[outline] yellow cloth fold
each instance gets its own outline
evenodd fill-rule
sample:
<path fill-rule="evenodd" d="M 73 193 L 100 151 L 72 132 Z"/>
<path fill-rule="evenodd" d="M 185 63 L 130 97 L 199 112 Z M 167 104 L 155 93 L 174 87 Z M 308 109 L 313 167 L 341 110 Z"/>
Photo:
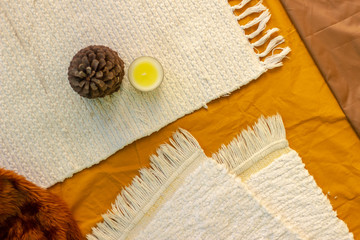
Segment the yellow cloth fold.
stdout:
<path fill-rule="evenodd" d="M 360 238 L 360 141 L 351 127 L 317 68 L 288 18 L 279 1 L 264 0 L 264 5 L 269 8 L 272 16 L 267 28 L 278 27 L 282 36 L 286 39 L 286 43 L 292 50 L 288 60 L 284 60 L 284 67 L 270 70 L 259 78 L 226 97 L 214 101 L 208 105 L 208 109 L 202 109 L 180 119 L 149 136 L 134 142 L 99 164 L 76 174 L 71 178 L 50 188 L 52 192 L 59 194 L 69 205 L 84 234 L 89 233 L 92 227 L 98 222 L 102 220 L 101 215 L 111 208 L 111 204 L 124 186 L 129 184 L 139 169 L 149 165 L 149 155 L 153 154 L 159 145 L 167 141 L 173 132 L 180 127 L 190 131 L 200 144 L 208 156 L 217 151 L 222 144 L 226 144 L 232 140 L 240 130 L 251 124 L 261 115 L 269 116 L 279 112 L 283 118 L 290 147 L 297 150 L 310 174 L 314 176 L 315 180 L 329 198 L 340 219 L 344 220 L 356 238 Z M 230 1 L 234 4 L 240 1 Z"/>

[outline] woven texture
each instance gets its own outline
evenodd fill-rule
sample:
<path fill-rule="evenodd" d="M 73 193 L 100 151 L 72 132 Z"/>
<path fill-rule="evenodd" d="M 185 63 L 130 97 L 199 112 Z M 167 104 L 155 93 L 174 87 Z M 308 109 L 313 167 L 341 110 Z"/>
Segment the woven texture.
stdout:
<path fill-rule="evenodd" d="M 313 178 L 304 167 L 304 165 L 296 152 L 292 151 L 278 158 L 266 168 L 263 169 L 250 177 L 245 183 L 248 187 L 269 211 L 276 215 L 280 216 L 286 226 L 291 226 L 300 235 L 307 239 L 321 239 L 326 240 L 353 239 L 345 223 L 337 218 L 336 213 L 332 209 L 330 202 L 325 196 L 315 182 Z"/>
<path fill-rule="evenodd" d="M 153 156 L 150 161 L 151 168 L 140 169 L 140 176 L 135 177 L 131 185 L 125 188 L 118 196 L 110 211 L 103 215 L 104 221 L 93 228 L 92 234 L 87 236 L 89 240 L 105 239 L 295 239 L 354 239 L 345 223 L 338 218 L 329 201 L 306 170 L 298 154 L 287 146 L 284 127 L 280 115 L 267 118 L 260 118 L 253 128 L 249 128 L 243 132 L 227 146 L 223 146 L 212 159 L 205 156 L 196 140 L 186 131 L 176 133 L 169 143 L 157 149 L 157 156 Z M 249 172 L 245 181 L 240 170 Z"/>
<path fill-rule="evenodd" d="M 344 222 L 337 218 L 337 214 L 332 208 L 330 202 L 317 185 L 314 179 L 305 168 L 303 163 L 297 152 L 289 148 L 286 140 L 285 129 L 280 116 L 278 115 L 266 119 L 262 118 L 254 125 L 253 129 L 244 130 L 239 136 L 226 146 L 223 146 L 213 157 L 218 162 L 225 165 L 230 172 L 236 174 L 266 209 L 275 216 L 278 216 L 285 226 L 289 227 L 303 239 L 345 239 L 355 239 Z"/>
<path fill-rule="evenodd" d="M 227 173 L 226 168 L 217 166 L 213 160 L 208 160 L 195 169 L 185 180 L 183 184 L 178 188 L 174 194 L 161 208 L 156 214 L 148 225 L 138 233 L 134 239 L 215 239 L 298 239 L 295 234 L 285 227 L 262 207 L 244 187 L 241 183 Z"/>
<path fill-rule="evenodd" d="M 225 166 L 218 164 L 212 159 L 206 157 L 192 136 L 183 131 L 184 135 L 177 133 L 171 141 L 173 146 L 165 145 L 158 150 L 158 156 L 152 158 L 151 164 L 153 169 L 142 169 L 140 178 L 135 178 L 131 186 L 127 187 L 118 197 L 111 211 L 103 216 L 105 221 L 93 229 L 93 234 L 87 236 L 88 240 L 133 239 L 229 239 L 301 239 L 288 228 L 287 228 L 275 217 L 268 212 L 247 189 L 245 185 L 234 175 L 230 175 Z"/>
<path fill-rule="evenodd" d="M 252 38 L 263 30 L 270 17 L 268 9 L 258 18 L 243 27 L 239 25 L 227 1 L 198 1 L 194 0 L 176 1 L 122 1 L 108 0 L 106 1 L 67 1 L 66 4 L 59 2 L 27 1 L 1 1 L 0 6 L 1 49 L 0 62 L 1 75 L 0 112 L 1 140 L 0 165 L 10 170 L 14 170 L 36 184 L 46 187 L 63 180 L 76 172 L 95 164 L 137 139 L 148 135 L 180 117 L 204 106 L 210 101 L 230 92 L 255 79 L 267 70 L 281 65 L 281 59 L 290 51 L 287 47 L 282 53 L 270 56 L 262 62 L 247 38 Z M 132 88 L 126 75 L 119 91 L 102 99 L 91 100 L 82 98 L 72 91 L 67 79 L 67 69 L 71 60 L 75 53 L 86 46 L 95 44 L 104 45 L 118 52 L 125 65 L 125 71 L 134 59 L 143 55 L 153 56 L 161 62 L 165 71 L 165 78 L 159 89 L 149 93 L 141 93 Z M 247 37 L 242 29 L 260 23 L 256 34 Z M 271 47 L 277 46 L 283 39 L 272 41 Z M 271 34 L 267 34 L 256 46 L 267 40 Z"/>

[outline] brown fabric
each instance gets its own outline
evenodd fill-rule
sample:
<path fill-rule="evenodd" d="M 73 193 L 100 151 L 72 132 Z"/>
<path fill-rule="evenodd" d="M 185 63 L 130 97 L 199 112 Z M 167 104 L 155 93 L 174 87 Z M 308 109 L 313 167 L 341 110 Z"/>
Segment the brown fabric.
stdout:
<path fill-rule="evenodd" d="M 57 240 L 78 240 L 83 238 L 77 224 L 65 203 L 58 197 L 52 193 L 35 185 L 24 178 L 11 171 L 0 168 L 0 239 L 5 240 L 21 239 L 42 240 L 50 239 Z"/>
<path fill-rule="evenodd" d="M 360 1 L 348 0 L 315 0 L 311 1 L 297 0 L 280 0 L 304 42 L 338 101 L 358 135 L 360 137 Z"/>

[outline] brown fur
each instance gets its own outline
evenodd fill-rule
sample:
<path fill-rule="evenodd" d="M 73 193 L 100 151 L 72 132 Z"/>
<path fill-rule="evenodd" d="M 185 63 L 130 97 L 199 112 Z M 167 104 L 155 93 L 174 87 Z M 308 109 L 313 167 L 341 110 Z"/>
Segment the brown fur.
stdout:
<path fill-rule="evenodd" d="M 66 204 L 58 197 L 45 189 L 39 187 L 13 172 L 0 168 L 0 239 L 9 240 L 43 240 L 47 239 L 60 240 L 74 240 L 83 239 L 81 233 Z"/>

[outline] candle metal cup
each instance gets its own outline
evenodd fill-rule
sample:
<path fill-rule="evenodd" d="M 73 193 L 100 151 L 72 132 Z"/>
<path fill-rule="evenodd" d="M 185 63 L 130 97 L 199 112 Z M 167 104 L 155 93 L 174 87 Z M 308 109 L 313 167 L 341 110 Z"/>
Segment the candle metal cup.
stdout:
<path fill-rule="evenodd" d="M 128 75 L 130 82 L 134 88 L 138 89 L 138 90 L 146 92 L 151 91 L 157 88 L 162 82 L 164 75 L 163 68 L 159 61 L 152 57 L 147 56 L 143 56 L 136 59 L 131 63 L 129 68 Z"/>

